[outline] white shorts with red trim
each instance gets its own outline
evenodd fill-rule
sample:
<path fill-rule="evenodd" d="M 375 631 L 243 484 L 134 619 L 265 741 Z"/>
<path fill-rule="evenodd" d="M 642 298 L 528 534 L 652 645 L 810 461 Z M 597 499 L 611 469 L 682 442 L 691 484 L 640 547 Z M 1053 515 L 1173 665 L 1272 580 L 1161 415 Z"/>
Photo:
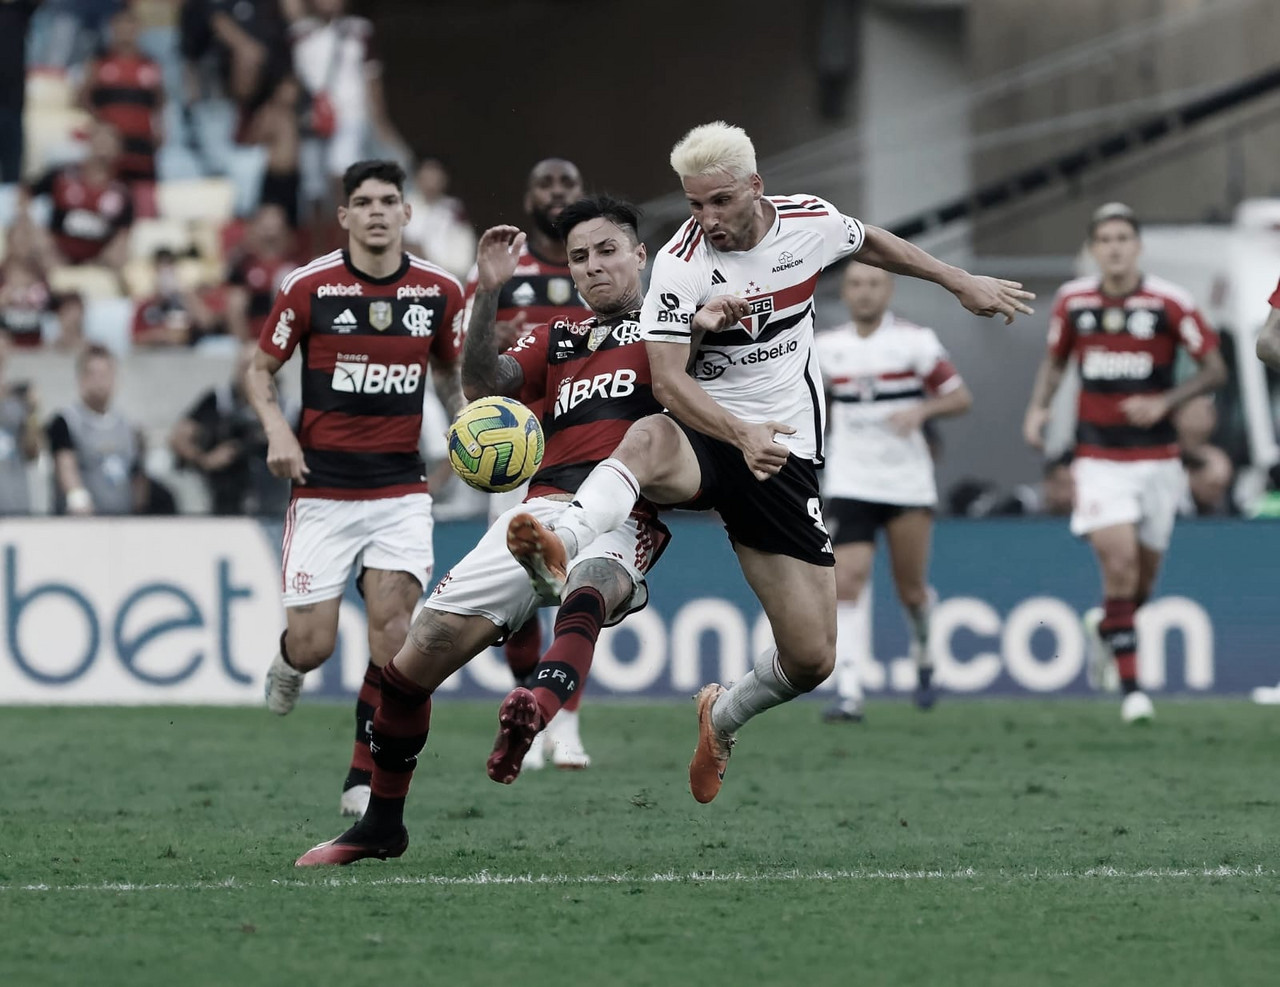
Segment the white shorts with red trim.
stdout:
<path fill-rule="evenodd" d="M 1184 496 L 1187 484 L 1185 472 L 1179 459 L 1156 459 L 1127 461 L 1081 458 L 1072 463 L 1072 471 L 1075 483 L 1075 506 L 1071 520 L 1071 532 L 1080 537 L 1113 525 L 1132 524 L 1136 526 L 1138 539 L 1143 546 L 1162 552 L 1168 548 L 1179 504 Z"/>
<path fill-rule="evenodd" d="M 529 512 L 545 525 L 553 525 L 569 505 L 566 501 L 537 498 L 510 508 L 496 520 L 473 550 L 442 578 L 425 604 L 427 608 L 468 616 L 481 616 L 509 632 L 519 629 L 538 608 L 558 605 L 560 600 L 537 597 L 525 571 L 513 558 L 506 545 L 508 523 L 516 513 Z M 588 560 L 605 558 L 621 566 L 631 578 L 634 592 L 607 617 L 606 626 L 612 626 L 649 602 L 645 576 L 665 547 L 669 534 L 662 525 L 640 522 L 630 516 L 622 526 L 597 538 L 569 563 L 569 573 Z"/>
<path fill-rule="evenodd" d="M 431 495 L 415 493 L 395 497 L 366 500 L 331 500 L 319 498 L 296 498 L 291 502 L 285 521 L 282 557 L 282 588 L 285 607 L 296 607 L 342 596 L 353 568 L 408 572 L 426 589 L 433 567 Z"/>

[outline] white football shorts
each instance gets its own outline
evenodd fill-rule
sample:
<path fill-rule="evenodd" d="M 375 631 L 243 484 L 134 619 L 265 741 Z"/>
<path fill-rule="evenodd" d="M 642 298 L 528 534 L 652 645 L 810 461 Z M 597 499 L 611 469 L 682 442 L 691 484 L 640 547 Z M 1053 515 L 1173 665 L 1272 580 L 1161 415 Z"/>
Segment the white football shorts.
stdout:
<path fill-rule="evenodd" d="M 1084 536 L 1106 527 L 1123 524 L 1136 524 L 1139 543 L 1161 553 L 1168 548 L 1179 504 L 1185 495 L 1187 480 L 1182 464 L 1178 459 L 1118 461 L 1082 457 L 1073 462 L 1072 471 L 1075 483 L 1075 507 L 1070 521 L 1073 535 Z"/>
<path fill-rule="evenodd" d="M 296 607 L 342 596 L 354 567 L 408 572 L 426 589 L 431 577 L 433 562 L 431 496 L 425 492 L 368 500 L 335 500 L 302 497 L 292 500 L 285 521 L 282 557 L 282 586 L 284 607 Z"/>
<path fill-rule="evenodd" d="M 473 549 L 439 581 L 425 605 L 429 608 L 455 614 L 482 616 L 509 632 L 519 629 L 538 608 L 558 605 L 560 601 L 536 596 L 527 573 L 511 555 L 506 544 L 508 523 L 515 514 L 527 511 L 545 525 L 553 525 L 569 504 L 565 501 L 537 498 L 509 509 L 497 519 Z M 613 626 L 629 614 L 642 608 L 649 602 L 645 574 L 656 563 L 670 536 L 659 522 L 639 522 L 631 516 L 622 526 L 597 538 L 569 563 L 569 573 L 587 560 L 606 558 L 618 564 L 629 574 L 634 588 L 632 594 L 609 615 L 605 626 Z"/>

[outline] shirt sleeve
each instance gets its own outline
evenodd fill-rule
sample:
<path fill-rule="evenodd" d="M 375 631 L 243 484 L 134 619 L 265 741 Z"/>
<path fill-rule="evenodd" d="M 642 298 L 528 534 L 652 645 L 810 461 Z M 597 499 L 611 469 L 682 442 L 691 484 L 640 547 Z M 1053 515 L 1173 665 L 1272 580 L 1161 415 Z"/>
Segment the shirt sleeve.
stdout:
<path fill-rule="evenodd" d="M 47 430 L 51 452 L 55 454 L 61 451 L 70 450 L 74 451 L 74 445 L 66 419 L 62 414 L 57 414 L 50 420 Z"/>
<path fill-rule="evenodd" d="M 691 339 L 691 322 L 696 311 L 707 299 L 707 288 L 696 264 L 673 255 L 664 250 L 655 259 L 650 285 L 642 306 L 640 318 L 642 337 L 645 341 L 677 343 L 689 343 Z"/>
<path fill-rule="evenodd" d="M 522 368 L 524 380 L 519 398 L 522 402 L 527 403 L 537 400 L 545 396 L 548 361 L 549 333 L 551 328 L 547 325 L 539 325 L 518 340 L 505 354 L 516 360 Z"/>
<path fill-rule="evenodd" d="M 1168 304 L 1171 323 L 1176 326 L 1179 340 L 1190 356 L 1200 362 L 1209 352 L 1219 347 L 1219 338 L 1214 329 L 1210 326 L 1194 303 L 1187 305 L 1171 300 Z"/>
<path fill-rule="evenodd" d="M 466 327 L 465 321 L 466 309 L 462 287 L 457 282 L 450 280 L 445 285 L 446 304 L 444 316 L 444 324 L 439 332 L 434 334 L 431 347 L 432 356 L 442 362 L 452 364 L 459 359 L 462 351 Z"/>
<path fill-rule="evenodd" d="M 302 336 L 309 331 L 310 305 L 310 295 L 303 278 L 299 278 L 278 292 L 271 311 L 263 325 L 259 341 L 259 349 L 283 362 L 289 359 Z"/>
<path fill-rule="evenodd" d="M 814 224 L 822 235 L 824 244 L 823 267 L 826 268 L 860 250 L 864 244 L 866 236 L 864 224 L 856 218 L 843 214 L 833 205 L 825 200 L 811 196 L 795 197 L 813 210 Z"/>
<path fill-rule="evenodd" d="M 921 343 L 917 356 L 916 370 L 924 383 L 925 390 L 931 395 L 945 395 L 962 386 L 963 381 L 945 349 L 932 329 L 921 329 Z"/>
<path fill-rule="evenodd" d="M 1269 298 L 1269 305 L 1273 308 L 1280 309 L 1280 283 Z"/>
<path fill-rule="evenodd" d="M 1065 295 L 1060 291 L 1055 298 L 1050 318 L 1047 343 L 1049 355 L 1059 361 L 1064 361 L 1070 356 L 1075 346 L 1076 340 L 1074 326 L 1068 315 Z"/>

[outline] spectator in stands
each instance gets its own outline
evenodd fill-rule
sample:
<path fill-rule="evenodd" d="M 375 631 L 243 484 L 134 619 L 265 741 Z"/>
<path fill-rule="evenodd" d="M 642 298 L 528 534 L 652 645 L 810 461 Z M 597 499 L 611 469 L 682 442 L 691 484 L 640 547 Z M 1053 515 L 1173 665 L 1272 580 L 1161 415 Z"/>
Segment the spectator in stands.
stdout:
<path fill-rule="evenodd" d="M 183 285 L 174 252 L 167 248 L 161 248 L 154 254 L 155 294 L 136 305 L 133 327 L 133 341 L 138 346 L 184 346 L 193 344 L 205 336 L 225 332 L 226 327 L 213 310 L 193 287 Z"/>
<path fill-rule="evenodd" d="M 10 335 L 13 345 L 20 347 L 35 347 L 40 345 L 42 324 L 45 315 L 52 310 L 52 296 L 48 285 L 37 267 L 29 260 L 11 255 L 0 268 L 0 332 Z"/>
<path fill-rule="evenodd" d="M 109 350 L 99 345 L 89 345 L 78 355 L 76 365 L 80 400 L 54 416 L 48 426 L 49 445 L 54 457 L 53 499 L 55 513 L 61 515 L 125 515 L 134 512 L 135 496 L 133 479 L 140 466 L 141 452 L 138 436 L 133 426 L 112 407 L 116 381 L 116 360 Z"/>
<path fill-rule="evenodd" d="M 64 69 L 80 64 L 90 53 L 99 49 L 110 18 L 125 5 L 126 0 L 44 0 L 50 19 L 48 45 L 42 61 L 50 67 Z"/>
<path fill-rule="evenodd" d="M 283 209 L 277 205 L 262 205 L 256 212 L 247 231 L 245 241 L 231 265 L 227 301 L 227 325 L 231 334 L 242 340 L 256 340 L 271 309 L 281 282 L 295 267 L 293 237 Z"/>
<path fill-rule="evenodd" d="M 414 191 L 407 197 L 413 215 L 404 233 L 406 246 L 464 281 L 475 259 L 477 241 L 475 232 L 468 219 L 462 201 L 447 195 L 449 175 L 440 159 L 428 157 L 422 160 L 416 171 Z"/>
<path fill-rule="evenodd" d="M 0 184 L 11 184 L 21 180 L 24 142 L 23 113 L 25 98 L 25 50 L 28 28 L 39 0 L 0 0 Z"/>
<path fill-rule="evenodd" d="M 329 178 L 329 198 L 340 202 L 341 175 L 350 164 L 369 156 L 369 141 L 375 137 L 385 148 L 384 156 L 391 156 L 391 151 L 403 151 L 405 143 L 388 118 L 372 22 L 366 18 L 347 15 L 347 0 L 283 0 L 293 46 L 293 67 L 311 101 L 311 151 L 320 153 L 322 170 Z"/>
<path fill-rule="evenodd" d="M 266 465 L 267 439 L 259 421 L 246 399 L 242 380 L 257 348 L 256 341 L 247 341 L 242 345 L 231 379 L 226 383 L 205 393 L 174 426 L 170 436 L 170 447 L 179 463 L 194 469 L 204 476 L 210 494 L 212 514 L 224 516 L 277 516 L 283 514 L 289 499 L 289 484 L 271 475 Z"/>
<path fill-rule="evenodd" d="M 0 516 L 30 514 L 31 508 L 28 474 L 29 465 L 39 456 L 42 436 L 36 395 L 29 382 L 8 382 L 6 375 L 6 366 L 11 344 L 7 333 L 0 331 Z"/>
<path fill-rule="evenodd" d="M 300 197 L 300 132 L 299 117 L 302 89 L 296 77 L 290 74 L 280 81 L 269 99 L 254 115 L 245 134 L 248 143 L 264 146 L 267 154 L 267 162 L 259 202 L 264 205 L 277 205 L 283 209 L 290 227 L 297 230 L 299 223 Z"/>
<path fill-rule="evenodd" d="M 164 98 L 162 71 L 158 63 L 142 54 L 138 44 L 140 21 L 131 9 L 126 8 L 115 14 L 110 21 L 108 48 L 104 54 L 89 64 L 80 97 L 81 104 L 97 119 L 111 124 L 121 136 L 122 152 L 118 165 L 118 176 L 125 181 L 154 181 L 156 176 L 156 149 L 162 141 L 162 117 Z"/>
<path fill-rule="evenodd" d="M 189 99 L 197 99 L 202 90 L 202 67 L 209 66 L 221 85 L 223 94 L 230 98 L 246 113 L 251 113 L 266 100 L 278 81 L 288 70 L 290 55 L 285 26 L 277 0 L 184 0 L 179 23 L 181 52 L 187 64 Z"/>
<path fill-rule="evenodd" d="M 53 342 L 54 348 L 61 351 L 75 353 L 79 352 L 84 344 L 85 303 L 82 297 L 74 291 L 55 295 L 53 300 L 54 310 L 57 319 L 58 333 Z"/>
<path fill-rule="evenodd" d="M 73 264 L 95 263 L 119 270 L 128 259 L 128 233 L 133 221 L 133 205 L 130 190 L 118 177 L 117 168 L 121 153 L 120 136 L 110 124 L 96 120 L 90 127 L 88 155 L 82 163 L 53 170 L 34 186 L 32 194 L 49 196 L 52 204 L 51 228 L 59 262 Z"/>

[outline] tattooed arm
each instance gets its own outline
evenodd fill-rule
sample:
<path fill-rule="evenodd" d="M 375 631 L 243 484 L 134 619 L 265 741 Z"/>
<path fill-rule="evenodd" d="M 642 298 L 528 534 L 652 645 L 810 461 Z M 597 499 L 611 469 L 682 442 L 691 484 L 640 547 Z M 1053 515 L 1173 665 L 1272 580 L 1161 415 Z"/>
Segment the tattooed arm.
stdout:
<path fill-rule="evenodd" d="M 498 352 L 495 328 L 499 293 L 502 286 L 514 273 L 526 235 L 510 225 L 488 229 L 479 241 L 477 252 L 478 286 L 473 302 L 462 356 L 461 387 L 467 401 L 494 394 L 517 396 L 524 381 L 523 369 L 514 358 Z"/>

